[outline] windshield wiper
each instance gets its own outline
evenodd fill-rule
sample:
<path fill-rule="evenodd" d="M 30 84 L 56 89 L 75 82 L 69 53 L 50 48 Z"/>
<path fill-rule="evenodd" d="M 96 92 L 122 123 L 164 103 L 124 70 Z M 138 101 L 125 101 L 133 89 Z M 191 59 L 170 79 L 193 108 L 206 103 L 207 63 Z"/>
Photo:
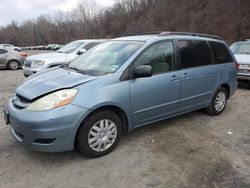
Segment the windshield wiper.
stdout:
<path fill-rule="evenodd" d="M 75 67 L 71 67 L 67 66 L 67 69 L 70 69 L 82 74 L 86 74 L 86 71 L 84 71 Z"/>

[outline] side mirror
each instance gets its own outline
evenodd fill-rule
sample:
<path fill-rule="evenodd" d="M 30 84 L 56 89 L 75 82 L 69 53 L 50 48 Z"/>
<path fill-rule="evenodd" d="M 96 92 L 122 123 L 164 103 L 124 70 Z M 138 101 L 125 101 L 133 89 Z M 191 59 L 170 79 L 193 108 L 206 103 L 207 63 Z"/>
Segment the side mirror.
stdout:
<path fill-rule="evenodd" d="M 150 77 L 153 75 L 153 70 L 151 66 L 149 65 L 142 65 L 135 67 L 133 72 L 134 76 L 134 78 Z"/>
<path fill-rule="evenodd" d="M 84 49 L 80 49 L 77 53 L 77 55 L 80 55 L 86 52 L 88 50 Z"/>

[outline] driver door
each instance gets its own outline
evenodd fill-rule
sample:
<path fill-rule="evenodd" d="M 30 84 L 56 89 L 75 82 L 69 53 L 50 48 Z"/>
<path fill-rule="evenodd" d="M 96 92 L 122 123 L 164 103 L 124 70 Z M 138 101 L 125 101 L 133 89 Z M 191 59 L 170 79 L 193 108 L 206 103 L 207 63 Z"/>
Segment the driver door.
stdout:
<path fill-rule="evenodd" d="M 147 123 L 166 118 L 168 116 L 177 112 L 180 106 L 180 76 L 179 72 L 175 70 L 175 56 L 174 45 L 172 41 L 167 41 L 152 45 L 147 49 L 139 56 L 135 62 L 134 67 L 141 65 L 150 65 L 153 70 L 153 76 L 145 78 L 139 78 L 130 80 L 130 89 L 131 103 L 134 123 L 136 127 Z"/>

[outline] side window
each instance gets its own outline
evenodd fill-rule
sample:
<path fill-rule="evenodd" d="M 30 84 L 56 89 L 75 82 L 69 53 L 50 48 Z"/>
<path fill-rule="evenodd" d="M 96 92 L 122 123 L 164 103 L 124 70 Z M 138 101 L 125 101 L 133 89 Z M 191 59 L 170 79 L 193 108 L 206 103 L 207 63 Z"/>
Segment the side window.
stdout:
<path fill-rule="evenodd" d="M 89 50 L 90 49 L 98 44 L 100 44 L 96 42 L 94 43 L 90 43 L 84 46 L 83 49 Z"/>
<path fill-rule="evenodd" d="M 142 65 L 148 65 L 152 66 L 153 72 L 155 74 L 163 73 L 166 72 L 174 70 L 175 55 L 174 50 L 173 43 L 171 42 L 161 42 L 163 43 L 159 43 L 152 46 L 144 52 L 143 53 L 136 61 L 135 64 L 135 66 Z"/>
<path fill-rule="evenodd" d="M 180 53 L 182 64 L 182 68 L 197 67 L 199 66 L 210 65 L 212 60 L 210 51 L 209 46 L 208 46 L 206 41 L 199 41 L 185 40 L 187 41 L 182 40 L 180 41 L 178 41 L 179 49 L 180 49 Z"/>
<path fill-rule="evenodd" d="M 4 54 L 8 52 L 8 51 L 1 49 L 0 50 L 0 54 Z"/>
<path fill-rule="evenodd" d="M 230 53 L 225 45 L 225 44 L 217 42 L 209 42 L 210 45 L 212 49 L 214 55 L 215 63 L 218 64 L 233 62 L 234 61 Z"/>

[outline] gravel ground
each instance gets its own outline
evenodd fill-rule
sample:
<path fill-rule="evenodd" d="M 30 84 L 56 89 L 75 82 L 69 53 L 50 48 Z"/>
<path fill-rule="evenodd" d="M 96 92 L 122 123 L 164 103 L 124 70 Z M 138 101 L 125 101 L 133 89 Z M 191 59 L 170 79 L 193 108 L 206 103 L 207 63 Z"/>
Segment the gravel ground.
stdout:
<path fill-rule="evenodd" d="M 224 113 L 217 117 L 209 116 L 200 111 L 187 114 L 168 120 L 138 129 L 122 137 L 121 141 L 117 148 L 110 154 L 101 158 L 93 159 L 86 158 L 74 151 L 70 152 L 51 154 L 32 151 L 26 149 L 13 138 L 10 133 L 9 127 L 5 125 L 3 118 L 3 107 L 16 86 L 24 80 L 21 70 L 16 71 L 0 70 L 0 183 L 0 187 L 8 188 L 21 187 L 21 188 L 34 187 L 42 188 L 49 187 L 84 187 L 88 188 L 92 187 L 111 188 L 115 187 L 156 188 L 219 188 L 250 188 L 250 91 L 243 87 L 239 88 L 236 93 L 230 100 Z"/>

